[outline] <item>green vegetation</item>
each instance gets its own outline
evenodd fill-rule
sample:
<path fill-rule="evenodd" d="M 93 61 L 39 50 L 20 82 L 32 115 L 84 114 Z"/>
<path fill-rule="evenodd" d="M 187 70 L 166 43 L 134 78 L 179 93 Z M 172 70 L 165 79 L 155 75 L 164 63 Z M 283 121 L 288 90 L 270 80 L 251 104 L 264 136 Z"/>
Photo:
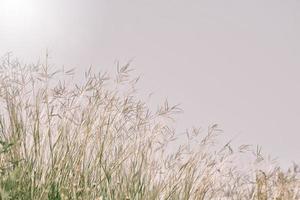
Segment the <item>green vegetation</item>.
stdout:
<path fill-rule="evenodd" d="M 210 126 L 206 132 L 195 128 L 187 131 L 185 135 L 176 134 L 172 126 L 172 116 L 181 111 L 177 106 L 171 106 L 166 102 L 155 111 L 149 109 L 146 103 L 137 98 L 135 86 L 137 79 L 131 77 L 128 65 L 118 68 L 117 73 L 113 78 L 106 74 L 94 73 L 91 69 L 85 73 L 79 85 L 74 82 L 72 70 L 52 71 L 48 64 L 23 65 L 7 56 L 1 60 L 0 77 L 0 200 L 11 199 L 62 200 L 66 199 L 103 200 L 111 199 L 120 200 L 143 200 L 162 199 L 166 200 L 209 199 L 231 199 L 242 200 L 256 199 L 261 200 L 274 199 L 279 200 L 300 199 L 300 188 L 299 169 L 296 164 L 284 172 L 277 166 L 260 167 L 264 160 L 259 149 L 253 151 L 247 144 L 233 149 L 229 143 L 225 145 L 216 145 L 216 136 L 220 131 L 217 125 Z M 240 157 L 256 154 L 245 171 L 239 163 Z"/>

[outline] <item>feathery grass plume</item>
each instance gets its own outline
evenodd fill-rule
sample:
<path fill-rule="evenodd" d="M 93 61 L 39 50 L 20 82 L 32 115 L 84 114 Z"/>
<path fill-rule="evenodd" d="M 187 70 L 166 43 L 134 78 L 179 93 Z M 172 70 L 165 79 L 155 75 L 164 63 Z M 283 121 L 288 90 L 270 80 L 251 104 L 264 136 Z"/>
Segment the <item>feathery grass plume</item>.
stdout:
<path fill-rule="evenodd" d="M 299 170 L 296 164 L 285 173 L 275 165 L 265 169 L 259 169 L 259 164 L 265 161 L 259 150 L 255 152 L 256 157 L 246 170 L 241 169 L 239 163 L 240 157 L 253 151 L 248 145 L 242 145 L 236 150 L 230 143 L 220 146 L 216 141 L 216 137 L 222 131 L 215 125 L 209 126 L 207 133 L 197 128 L 189 129 L 185 135 L 177 134 L 172 125 L 174 115 L 182 110 L 165 102 L 156 110 L 150 110 L 147 103 L 138 98 L 135 88 L 137 78 L 131 78 L 129 65 L 119 66 L 115 77 L 105 73 L 98 73 L 89 68 L 80 84 L 73 80 L 74 70 L 54 70 L 48 62 L 24 65 L 8 55 L 2 58 L 0 68 L 0 199 L 62 199 L 92 199 L 105 200 L 112 199 L 145 200 L 164 199 L 181 200 L 196 199 L 200 200 L 211 199 L 235 199 L 239 200 L 260 199 L 300 199 L 300 191 Z"/>

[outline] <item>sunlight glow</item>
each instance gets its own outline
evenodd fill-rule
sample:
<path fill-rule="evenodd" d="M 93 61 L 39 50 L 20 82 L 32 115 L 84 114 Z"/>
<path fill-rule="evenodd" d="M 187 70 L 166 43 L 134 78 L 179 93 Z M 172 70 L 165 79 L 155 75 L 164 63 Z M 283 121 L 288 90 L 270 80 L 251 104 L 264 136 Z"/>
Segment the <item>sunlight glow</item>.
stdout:
<path fill-rule="evenodd" d="M 26 26 L 30 26 L 34 24 L 36 22 L 37 14 L 37 8 L 35 3 L 34 0 L 1 0 L 0 3 L 0 7 L 2 26 L 4 22 L 5 27 L 11 27 L 19 29 L 20 28 L 25 28 Z"/>

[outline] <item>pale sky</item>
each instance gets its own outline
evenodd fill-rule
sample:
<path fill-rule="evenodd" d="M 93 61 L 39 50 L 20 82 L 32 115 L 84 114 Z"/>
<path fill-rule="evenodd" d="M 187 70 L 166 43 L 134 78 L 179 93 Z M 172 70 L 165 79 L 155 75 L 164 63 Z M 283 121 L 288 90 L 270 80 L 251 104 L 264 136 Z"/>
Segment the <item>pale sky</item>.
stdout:
<path fill-rule="evenodd" d="M 257 144 L 263 146 L 264 151 L 278 158 L 283 165 L 293 160 L 299 163 L 300 151 L 300 129 L 300 4 L 300 0 L 177 0 L 73 0 L 0 0 L 0 56 L 10 51 L 25 62 L 36 61 L 48 49 L 53 63 L 58 67 L 63 65 L 77 68 L 80 72 L 91 64 L 100 70 L 110 70 L 115 68 L 115 61 L 119 60 L 122 64 L 133 58 L 133 66 L 138 74 L 143 74 L 139 86 L 141 93 L 154 92 L 155 104 L 167 98 L 173 103 L 180 103 L 185 112 L 177 118 L 179 132 L 192 126 L 207 128 L 209 124 L 218 123 L 224 131 L 224 140 L 234 138 L 238 143 Z"/>

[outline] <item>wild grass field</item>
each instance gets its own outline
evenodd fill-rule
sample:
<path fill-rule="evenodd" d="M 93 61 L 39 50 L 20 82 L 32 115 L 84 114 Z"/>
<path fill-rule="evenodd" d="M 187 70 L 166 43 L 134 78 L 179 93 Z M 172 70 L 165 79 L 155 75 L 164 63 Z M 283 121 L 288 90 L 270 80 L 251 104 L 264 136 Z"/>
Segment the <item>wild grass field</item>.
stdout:
<path fill-rule="evenodd" d="M 131 75 L 129 66 L 118 67 L 116 75 L 96 72 L 91 69 L 81 76 L 81 81 L 74 81 L 74 71 L 62 69 L 56 71 L 47 61 L 35 64 L 22 64 L 10 56 L 1 58 L 0 70 L 0 199 L 49 200 L 79 199 L 86 200 L 188 200 L 221 200 L 225 199 L 240 200 L 266 200 L 270 199 L 279 200 L 300 199 L 300 169 L 295 163 L 287 170 L 282 170 L 277 164 L 267 163 L 259 148 L 243 145 L 232 147 L 230 143 L 220 144 L 217 136 L 222 132 L 216 124 L 205 129 L 190 128 L 184 135 L 179 135 L 173 127 L 173 119 L 182 109 L 164 102 L 157 110 L 150 109 L 147 103 L 137 97 L 135 86 L 137 79 Z M 246 160 L 248 164 L 244 167 L 240 164 L 241 160 Z"/>

